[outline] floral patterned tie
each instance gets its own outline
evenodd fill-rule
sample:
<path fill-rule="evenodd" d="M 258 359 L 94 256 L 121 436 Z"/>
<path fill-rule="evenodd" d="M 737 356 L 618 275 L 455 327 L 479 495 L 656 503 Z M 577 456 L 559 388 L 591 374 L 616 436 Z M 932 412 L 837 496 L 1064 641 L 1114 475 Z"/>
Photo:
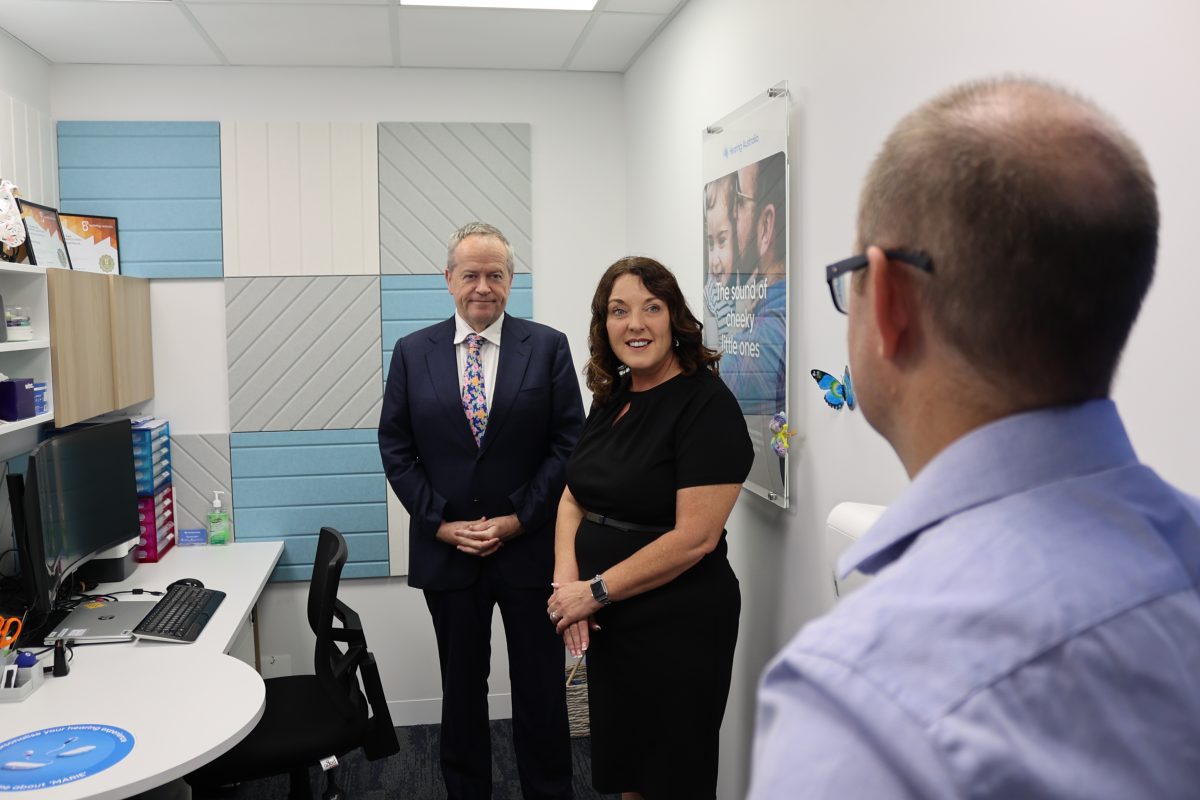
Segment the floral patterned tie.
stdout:
<path fill-rule="evenodd" d="M 478 447 L 486 429 L 488 413 L 483 374 L 481 351 L 483 338 L 474 332 L 467 335 L 468 352 L 464 374 L 462 397 L 463 407 Z"/>

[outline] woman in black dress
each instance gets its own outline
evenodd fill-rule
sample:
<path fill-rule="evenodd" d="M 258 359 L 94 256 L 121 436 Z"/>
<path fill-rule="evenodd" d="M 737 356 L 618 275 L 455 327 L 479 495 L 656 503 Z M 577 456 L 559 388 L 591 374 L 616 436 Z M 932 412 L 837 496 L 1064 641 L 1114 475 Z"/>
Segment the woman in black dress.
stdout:
<path fill-rule="evenodd" d="M 740 607 L 739 584 L 727 560 L 724 526 L 752 462 L 752 446 L 736 399 L 717 375 L 718 353 L 702 345 L 701 326 L 687 306 L 672 272 L 654 260 L 632 256 L 614 263 L 602 277 L 593 300 L 586 379 L 594 400 L 585 428 L 567 468 L 567 483 L 557 516 L 555 586 L 547 611 L 574 655 L 587 650 L 593 782 L 596 789 L 632 800 L 701 800 L 715 798 L 719 732 L 729 690 Z"/>

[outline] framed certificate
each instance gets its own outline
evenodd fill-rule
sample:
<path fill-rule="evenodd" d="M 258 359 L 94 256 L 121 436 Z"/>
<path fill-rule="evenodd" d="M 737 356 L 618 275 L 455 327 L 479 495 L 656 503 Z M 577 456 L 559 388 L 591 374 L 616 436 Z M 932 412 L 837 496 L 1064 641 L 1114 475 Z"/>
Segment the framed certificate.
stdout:
<path fill-rule="evenodd" d="M 118 235 L 118 220 L 114 217 L 66 213 L 59 214 L 72 269 L 109 274 L 120 274 Z"/>
<path fill-rule="evenodd" d="M 61 224 L 57 210 L 18 198 L 17 199 L 26 233 L 30 264 L 47 267 L 72 268 Z"/>

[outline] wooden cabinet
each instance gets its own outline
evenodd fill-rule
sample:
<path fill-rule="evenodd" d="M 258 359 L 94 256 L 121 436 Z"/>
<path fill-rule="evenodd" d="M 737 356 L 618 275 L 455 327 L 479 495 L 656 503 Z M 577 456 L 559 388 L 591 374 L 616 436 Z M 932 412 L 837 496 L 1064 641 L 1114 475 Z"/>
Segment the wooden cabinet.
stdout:
<path fill-rule="evenodd" d="M 150 296 L 150 281 L 146 279 L 110 275 L 110 297 L 115 408 L 124 408 L 151 399 L 154 393 L 154 380 L 151 335 Z"/>
<path fill-rule="evenodd" d="M 149 280 L 144 279 L 56 269 L 47 271 L 49 303 L 51 354 L 55 403 L 54 418 L 57 426 L 61 427 L 147 400 L 153 396 L 153 375 L 150 330 Z"/>

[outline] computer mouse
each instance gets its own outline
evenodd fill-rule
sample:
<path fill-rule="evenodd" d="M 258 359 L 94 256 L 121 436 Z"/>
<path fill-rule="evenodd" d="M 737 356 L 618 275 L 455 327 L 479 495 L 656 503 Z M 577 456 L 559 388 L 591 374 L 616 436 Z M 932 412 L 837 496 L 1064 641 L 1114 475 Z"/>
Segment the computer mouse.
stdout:
<path fill-rule="evenodd" d="M 204 584 L 199 579 L 191 578 L 181 578 L 168 585 L 167 590 L 177 586 L 188 586 L 200 588 L 203 588 Z"/>

